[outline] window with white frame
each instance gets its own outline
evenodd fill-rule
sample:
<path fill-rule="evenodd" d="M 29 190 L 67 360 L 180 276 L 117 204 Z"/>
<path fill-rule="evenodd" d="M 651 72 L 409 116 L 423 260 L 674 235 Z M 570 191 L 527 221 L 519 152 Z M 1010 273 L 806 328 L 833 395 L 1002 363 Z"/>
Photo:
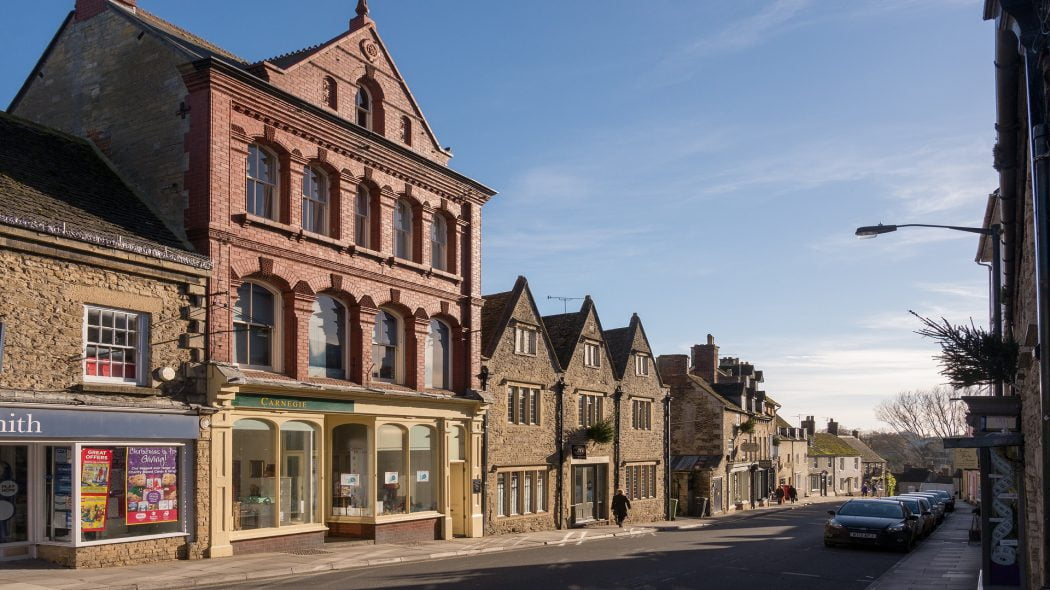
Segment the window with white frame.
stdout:
<path fill-rule="evenodd" d="M 355 202 L 355 245 L 365 248 L 372 248 L 371 239 L 371 196 L 368 188 L 363 184 L 358 186 Z"/>
<path fill-rule="evenodd" d="M 255 283 L 245 282 L 238 288 L 236 304 L 234 308 L 234 357 L 237 365 L 269 369 L 273 368 L 276 324 L 275 297 L 269 290 Z"/>
<path fill-rule="evenodd" d="M 601 366 L 601 354 L 600 345 L 597 343 L 587 342 L 585 345 L 585 366 L 589 367 L 598 368 Z"/>
<path fill-rule="evenodd" d="M 148 368 L 148 316 L 144 314 L 89 305 L 85 307 L 84 326 L 83 373 L 85 381 L 119 382 L 136 384 L 142 382 Z"/>
<path fill-rule="evenodd" d="M 603 405 L 603 397 L 598 395 L 590 394 L 581 394 L 579 397 L 579 426 L 584 427 L 589 427 L 602 421 L 603 417 L 602 407 Z"/>
<path fill-rule="evenodd" d="M 636 399 L 632 401 L 632 429 L 652 430 L 652 425 L 651 419 L 652 413 L 652 400 L 645 400 Z"/>
<path fill-rule="evenodd" d="M 629 465 L 625 467 L 625 493 L 629 499 L 635 500 L 656 497 L 656 480 L 657 470 L 655 464 L 642 464 L 638 465 Z"/>
<path fill-rule="evenodd" d="M 412 252 L 413 238 L 412 234 L 413 216 L 411 205 L 403 199 L 396 202 L 393 217 L 394 243 L 394 256 L 401 259 L 412 260 Z"/>
<path fill-rule="evenodd" d="M 312 166 L 305 166 L 303 171 L 302 188 L 302 226 L 304 230 L 314 233 L 328 235 L 328 194 L 327 179 L 323 172 Z"/>
<path fill-rule="evenodd" d="M 425 344 L 425 384 L 426 388 L 451 389 L 451 330 L 447 323 L 433 318 L 430 323 L 430 329 Z"/>
<path fill-rule="evenodd" d="M 249 214 L 270 219 L 277 219 L 276 199 L 277 191 L 277 158 L 272 152 L 256 144 L 250 144 L 247 161 L 246 176 L 246 209 Z"/>
<path fill-rule="evenodd" d="M 538 331 L 534 326 L 518 325 L 514 327 L 515 335 L 515 354 L 535 355 L 537 350 L 537 341 Z"/>
<path fill-rule="evenodd" d="M 509 386 L 507 400 L 508 414 L 508 423 L 517 424 L 527 424 L 538 425 L 540 421 L 540 389 L 518 386 Z"/>
<path fill-rule="evenodd" d="M 321 293 L 314 301 L 308 328 L 309 365 L 308 370 L 310 376 L 345 379 L 346 307 L 332 297 Z"/>
<path fill-rule="evenodd" d="M 858 458 L 854 458 L 854 467 L 855 469 L 859 469 L 860 465 L 859 466 L 860 459 Z"/>
<path fill-rule="evenodd" d="M 401 348 L 400 321 L 398 317 L 385 310 L 380 310 L 376 317 L 375 326 L 373 332 L 373 370 L 372 377 L 377 380 L 394 383 L 399 382 L 401 377 L 399 369 Z"/>
<path fill-rule="evenodd" d="M 635 354 L 635 371 L 637 376 L 648 376 L 650 369 L 650 357 L 645 354 Z"/>
<path fill-rule="evenodd" d="M 521 470 L 503 471 L 496 474 L 497 499 L 497 508 L 496 512 L 498 517 L 525 515 L 546 512 L 546 497 L 547 493 L 546 484 L 546 468 L 526 468 Z"/>
<path fill-rule="evenodd" d="M 433 268 L 444 271 L 448 271 L 448 230 L 447 223 L 444 216 L 440 214 L 434 214 L 431 225 L 431 264 Z"/>

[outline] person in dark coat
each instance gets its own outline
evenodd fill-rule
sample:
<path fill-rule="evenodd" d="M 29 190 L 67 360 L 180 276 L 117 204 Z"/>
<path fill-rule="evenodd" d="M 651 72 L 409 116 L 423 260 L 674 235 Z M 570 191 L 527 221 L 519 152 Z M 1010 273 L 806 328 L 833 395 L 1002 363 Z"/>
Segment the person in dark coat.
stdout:
<path fill-rule="evenodd" d="M 793 486 L 789 486 L 788 491 L 789 498 L 792 503 L 795 503 L 797 500 L 797 491 L 795 487 Z"/>
<path fill-rule="evenodd" d="M 784 492 L 783 488 L 778 486 L 775 490 L 774 494 L 778 505 L 783 504 L 784 498 Z"/>
<path fill-rule="evenodd" d="M 628 511 L 631 507 L 630 501 L 624 494 L 622 489 L 618 489 L 613 497 L 611 507 L 618 526 L 622 527 L 624 521 L 628 515 Z"/>

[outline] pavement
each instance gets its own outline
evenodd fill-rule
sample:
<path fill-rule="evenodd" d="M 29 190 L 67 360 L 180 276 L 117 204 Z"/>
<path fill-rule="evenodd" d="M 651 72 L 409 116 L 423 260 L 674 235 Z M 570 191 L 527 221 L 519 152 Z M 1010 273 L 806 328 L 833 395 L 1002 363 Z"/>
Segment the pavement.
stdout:
<path fill-rule="evenodd" d="M 7 590 L 159 590 L 171 588 L 211 587 L 295 576 L 356 569 L 382 565 L 420 562 L 549 546 L 580 545 L 594 540 L 657 534 L 661 532 L 682 531 L 722 525 L 814 504 L 843 502 L 845 497 L 802 498 L 797 504 L 774 505 L 702 519 L 693 518 L 637 524 L 626 524 L 623 528 L 608 526 L 493 536 L 471 539 L 457 539 L 405 544 L 327 543 L 322 550 L 296 553 L 269 553 L 190 561 L 183 560 L 117 568 L 72 570 L 50 566 L 39 561 L 7 562 L 0 569 L 0 588 Z"/>
<path fill-rule="evenodd" d="M 957 507 L 935 532 L 906 557 L 872 583 L 866 590 L 977 590 L 981 565 L 980 542 L 971 543 L 968 539 L 973 507 L 967 503 L 957 502 Z"/>

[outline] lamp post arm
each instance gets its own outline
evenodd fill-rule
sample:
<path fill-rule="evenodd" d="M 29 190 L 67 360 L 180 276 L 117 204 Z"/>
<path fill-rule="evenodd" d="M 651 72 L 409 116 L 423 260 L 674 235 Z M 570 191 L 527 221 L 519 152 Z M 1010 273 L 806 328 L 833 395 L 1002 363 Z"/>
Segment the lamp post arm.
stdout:
<path fill-rule="evenodd" d="M 898 224 L 895 226 L 899 228 L 908 227 L 922 227 L 948 229 L 952 230 L 978 234 L 983 235 L 995 236 L 999 234 L 1000 227 L 997 223 L 987 228 L 968 227 L 930 224 Z"/>

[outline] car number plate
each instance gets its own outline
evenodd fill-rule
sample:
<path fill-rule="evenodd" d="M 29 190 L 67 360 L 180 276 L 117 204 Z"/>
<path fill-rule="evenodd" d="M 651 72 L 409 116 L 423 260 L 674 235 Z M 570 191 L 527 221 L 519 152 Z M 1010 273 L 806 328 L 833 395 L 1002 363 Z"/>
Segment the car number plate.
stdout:
<path fill-rule="evenodd" d="M 862 538 L 876 538 L 877 534 L 873 533 L 851 532 L 850 535 L 851 537 Z"/>

